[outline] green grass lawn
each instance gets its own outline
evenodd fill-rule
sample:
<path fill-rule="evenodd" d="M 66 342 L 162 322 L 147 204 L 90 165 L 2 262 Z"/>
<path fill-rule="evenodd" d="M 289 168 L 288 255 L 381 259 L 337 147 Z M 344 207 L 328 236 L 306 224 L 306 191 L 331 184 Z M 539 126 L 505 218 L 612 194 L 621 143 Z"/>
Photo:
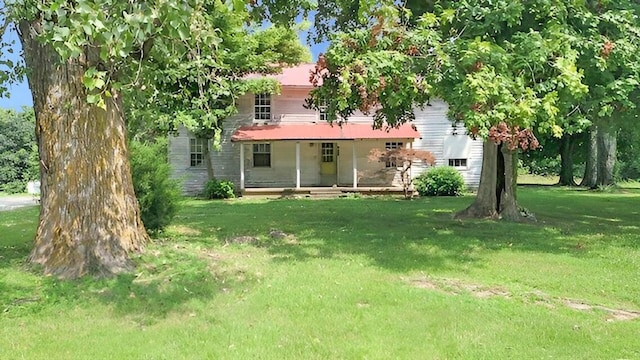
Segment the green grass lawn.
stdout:
<path fill-rule="evenodd" d="M 537 224 L 452 220 L 453 212 L 468 205 L 473 198 L 428 198 L 409 201 L 386 197 L 325 200 L 285 200 L 185 201 L 174 224 L 139 257 L 137 273 L 106 280 L 85 279 L 66 282 L 43 276 L 25 264 L 37 222 L 37 207 L 0 213 L 0 359 L 486 359 L 640 359 L 640 231 L 640 187 L 598 192 L 552 187 L 522 187 L 518 195 L 521 204 L 537 215 Z M 269 236 L 274 229 L 288 234 L 284 237 Z"/>

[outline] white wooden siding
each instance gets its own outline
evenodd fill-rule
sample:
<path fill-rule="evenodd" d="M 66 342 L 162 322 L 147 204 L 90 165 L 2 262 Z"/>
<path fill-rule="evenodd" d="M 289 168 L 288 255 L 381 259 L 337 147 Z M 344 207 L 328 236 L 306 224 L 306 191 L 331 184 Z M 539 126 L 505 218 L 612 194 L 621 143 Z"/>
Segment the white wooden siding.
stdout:
<path fill-rule="evenodd" d="M 432 100 L 430 106 L 425 106 L 424 109 L 416 109 L 414 124 L 420 134 L 421 138 L 413 140 L 413 148 L 430 151 L 436 157 L 436 166 L 443 166 L 448 165 L 448 158 L 444 157 L 445 143 L 445 137 L 453 134 L 453 128 L 452 123 L 447 117 L 448 107 L 446 103 L 440 100 Z M 467 164 L 467 168 L 457 168 L 460 172 L 465 180 L 467 186 L 473 188 L 477 188 L 480 178 L 480 173 L 482 162 L 482 141 L 478 140 L 471 140 L 471 144 L 468 151 Z M 429 168 L 426 164 L 420 163 L 414 163 L 411 174 L 415 177 L 421 174 Z M 467 136 L 464 128 L 460 126 L 456 127 L 457 136 Z"/>
<path fill-rule="evenodd" d="M 207 170 L 205 164 L 194 167 L 190 167 L 190 134 L 184 127 L 180 127 L 178 134 L 169 136 L 169 151 L 168 158 L 172 171 L 171 178 L 178 179 L 182 184 L 183 194 L 195 195 L 202 191 L 204 183 L 207 181 Z"/>

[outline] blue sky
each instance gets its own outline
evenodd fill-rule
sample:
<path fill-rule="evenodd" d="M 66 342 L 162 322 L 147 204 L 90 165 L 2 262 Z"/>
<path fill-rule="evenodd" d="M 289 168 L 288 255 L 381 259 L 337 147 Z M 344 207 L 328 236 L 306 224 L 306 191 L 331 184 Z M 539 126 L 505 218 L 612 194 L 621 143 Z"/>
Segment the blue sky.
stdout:
<path fill-rule="evenodd" d="M 30 90 L 27 83 L 25 78 L 21 83 L 9 85 L 10 98 L 0 97 L 0 108 L 6 108 L 19 110 L 24 106 L 32 106 L 33 102 Z M 22 52 L 20 43 L 14 30 L 12 28 L 9 33 L 5 35 L 5 40 L 15 40 L 14 54 L 19 54 Z M 326 43 L 312 45 L 311 48 L 314 62 L 317 58 L 319 53 L 323 52 L 329 44 Z M 300 36 L 303 42 L 306 43 L 306 33 L 301 33 Z"/>

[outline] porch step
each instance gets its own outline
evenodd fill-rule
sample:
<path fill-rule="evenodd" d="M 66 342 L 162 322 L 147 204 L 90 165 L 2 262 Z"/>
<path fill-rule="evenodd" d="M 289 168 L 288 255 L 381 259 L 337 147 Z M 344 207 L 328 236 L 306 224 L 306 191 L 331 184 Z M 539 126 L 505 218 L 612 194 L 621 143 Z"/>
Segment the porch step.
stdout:
<path fill-rule="evenodd" d="M 322 189 L 314 190 L 316 189 L 309 191 L 309 196 L 313 198 L 335 198 L 340 196 L 343 195 L 343 191 L 342 191 L 338 189 Z"/>
<path fill-rule="evenodd" d="M 299 189 L 291 188 L 252 188 L 246 189 L 242 192 L 242 196 L 256 196 L 279 197 L 297 196 L 298 197 L 325 198 L 337 198 L 349 193 L 358 193 L 364 195 L 379 195 L 394 194 L 399 195 L 403 193 L 402 188 L 376 187 L 360 187 L 356 188 L 348 187 L 308 187 Z"/>

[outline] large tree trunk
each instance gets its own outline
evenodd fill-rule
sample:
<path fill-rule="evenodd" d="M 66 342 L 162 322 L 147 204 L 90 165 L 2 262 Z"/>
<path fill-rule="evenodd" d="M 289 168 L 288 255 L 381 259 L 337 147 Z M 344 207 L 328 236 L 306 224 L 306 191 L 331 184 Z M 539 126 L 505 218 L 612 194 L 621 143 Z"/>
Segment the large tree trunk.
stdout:
<path fill-rule="evenodd" d="M 208 180 L 212 180 L 215 176 L 212 161 L 210 146 L 210 139 L 206 138 L 205 141 L 203 152 L 203 161 L 205 162 L 207 170 Z"/>
<path fill-rule="evenodd" d="M 41 209 L 34 247 L 30 257 L 30 262 L 42 265 L 44 273 L 63 278 L 76 278 L 87 274 L 106 276 L 131 270 L 133 266 L 127 254 L 141 249 L 148 238 L 140 217 L 139 207 L 134 193 L 126 144 L 123 109 L 117 92 L 112 91 L 113 97 L 106 99 L 106 110 L 86 103 L 87 94 L 82 81 L 84 71 L 90 66 L 99 63 L 89 52 L 76 59 L 63 62 L 52 47 L 44 45 L 35 38 L 40 29 L 37 22 L 30 23 L 22 21 L 19 26 L 30 87 L 33 95 L 37 134 L 41 164 Z"/>
<path fill-rule="evenodd" d="M 587 154 L 585 170 L 580 186 L 592 188 L 596 187 L 597 177 L 597 127 L 593 125 L 589 131 L 589 136 L 587 144 Z"/>
<path fill-rule="evenodd" d="M 559 185 L 570 186 L 576 186 L 577 184 L 574 179 L 573 172 L 573 152 L 575 141 L 573 136 L 565 134 L 561 140 L 560 147 L 561 165 L 560 172 Z"/>
<path fill-rule="evenodd" d="M 617 131 L 614 129 L 599 127 L 597 134 L 597 174 L 596 185 L 611 185 L 615 183 L 614 174 L 614 169 L 616 160 L 617 142 Z"/>
<path fill-rule="evenodd" d="M 472 204 L 467 208 L 459 212 L 454 216 L 457 218 L 501 218 L 506 220 L 517 221 L 522 219 L 517 205 L 516 196 L 516 178 L 517 171 L 516 166 L 517 152 L 509 150 L 505 144 L 499 146 L 490 141 L 485 141 L 483 148 L 483 159 L 480 182 L 476 198 Z"/>
<path fill-rule="evenodd" d="M 509 150 L 506 144 L 502 144 L 500 152 L 504 168 L 497 173 L 498 177 L 503 179 L 504 185 L 500 192 L 496 194 L 500 198 L 498 209 L 501 218 L 512 221 L 518 221 L 522 218 L 518 209 L 516 192 L 517 186 L 517 150 Z"/>

